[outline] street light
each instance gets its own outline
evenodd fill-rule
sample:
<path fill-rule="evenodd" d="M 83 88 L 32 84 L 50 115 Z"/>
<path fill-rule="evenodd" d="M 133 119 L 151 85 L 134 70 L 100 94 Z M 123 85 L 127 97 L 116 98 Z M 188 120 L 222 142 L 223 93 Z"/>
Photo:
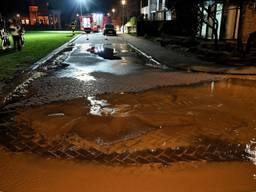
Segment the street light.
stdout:
<path fill-rule="evenodd" d="M 122 6 L 122 19 L 123 31 L 124 34 L 124 27 L 125 23 L 124 18 L 125 20 L 124 16 L 125 18 L 124 13 L 124 7 L 126 4 L 126 0 L 122 0 L 121 2 Z"/>
<path fill-rule="evenodd" d="M 116 10 L 113 8 L 112 11 L 113 15 L 114 14 Z"/>
<path fill-rule="evenodd" d="M 82 5 L 82 2 L 85 0 L 76 0 L 79 2 L 80 6 L 80 16 L 84 15 L 83 14 Z"/>
<path fill-rule="evenodd" d="M 121 3 L 123 6 L 126 4 L 126 0 L 122 0 Z"/>

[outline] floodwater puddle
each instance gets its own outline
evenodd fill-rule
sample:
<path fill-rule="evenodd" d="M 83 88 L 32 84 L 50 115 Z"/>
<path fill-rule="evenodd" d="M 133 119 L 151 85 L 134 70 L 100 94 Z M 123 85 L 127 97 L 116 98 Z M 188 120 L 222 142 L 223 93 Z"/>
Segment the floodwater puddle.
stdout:
<path fill-rule="evenodd" d="M 0 172 L 3 176 L 0 181 L 0 190 L 7 191 L 31 192 L 38 191 L 44 192 L 55 191 L 69 192 L 72 191 L 80 192 L 89 191 L 98 191 L 111 192 L 116 191 L 131 192 L 146 192 L 150 191 L 165 192 L 167 188 L 177 192 L 191 191 L 189 192 L 211 192 L 215 191 L 222 192 L 240 192 L 238 191 L 254 192 L 256 187 L 256 181 L 252 178 L 256 171 L 254 166 L 247 163 L 230 162 L 226 163 L 214 163 L 210 164 L 206 163 L 176 164 L 172 166 L 164 167 L 157 165 L 132 166 L 126 167 L 120 166 L 99 166 L 92 163 L 78 163 L 48 159 L 50 160 L 46 160 L 29 155 L 25 155 L 13 156 L 0 151 Z"/>
<path fill-rule="evenodd" d="M 112 60 L 119 60 L 122 58 L 118 56 L 116 56 L 116 50 L 112 48 L 107 47 L 102 44 L 103 45 L 97 45 L 96 47 L 92 47 L 87 50 L 89 52 L 93 54 L 95 54 L 105 59 Z"/>
<path fill-rule="evenodd" d="M 253 150 L 251 145 L 256 134 L 256 121 L 255 117 L 256 111 L 255 105 L 256 99 L 256 88 L 252 82 L 248 82 L 236 80 L 227 80 L 219 82 L 213 82 L 187 87 L 165 87 L 136 93 L 108 94 L 79 99 L 58 104 L 57 103 L 41 106 L 36 106 L 18 110 L 16 122 L 26 124 L 47 137 L 50 138 L 60 135 L 75 133 L 81 137 L 89 140 L 94 141 L 100 138 L 106 143 L 129 138 L 133 135 L 137 137 L 154 130 L 160 130 L 161 133 L 171 140 L 175 139 L 176 143 L 192 143 L 194 138 L 206 137 L 216 137 L 234 143 L 247 145 L 251 146 L 251 153 Z M 50 114 L 66 114 L 64 115 L 48 115 Z M 168 138 L 165 144 L 168 146 Z"/>
<path fill-rule="evenodd" d="M 98 72 L 103 73 L 107 73 L 117 75 L 125 75 L 149 68 L 145 66 L 145 61 L 140 57 L 126 44 L 100 44 L 92 45 L 88 43 L 80 44 L 75 46 L 69 57 L 63 62 L 69 66 L 64 69 L 56 72 L 57 77 L 61 78 L 65 77 L 78 79 L 82 81 L 91 81 L 95 80 L 93 73 Z"/>
<path fill-rule="evenodd" d="M 113 168 L 120 173 L 120 169 L 124 170 L 121 175 L 124 183 L 130 179 L 129 175 L 133 173 L 133 178 L 142 177 L 140 170 L 144 176 L 140 179 L 151 178 L 157 179 L 157 185 L 171 186 L 177 191 L 221 191 L 225 192 L 242 191 L 254 191 L 256 184 L 256 144 L 255 140 L 256 130 L 256 110 L 255 106 L 256 100 L 256 86 L 254 81 L 234 79 L 229 79 L 224 81 L 203 83 L 190 86 L 165 87 L 152 89 L 143 92 L 125 93 L 125 92 L 105 94 L 45 105 L 20 108 L 16 110 L 16 116 L 12 119 L 14 126 L 23 128 L 18 130 L 23 134 L 28 130 L 32 130 L 36 137 L 32 137 L 30 150 L 35 151 L 36 147 L 48 144 L 44 149 L 50 150 L 50 153 L 76 155 L 90 155 L 82 158 L 89 158 L 91 162 L 107 162 L 112 165 L 120 161 L 127 165 L 132 166 L 119 167 L 103 167 L 102 171 L 113 174 L 108 176 L 114 178 Z M 97 170 L 99 166 L 93 164 L 76 164 L 77 171 L 73 172 L 74 165 L 70 166 L 70 173 L 85 175 L 77 170 L 87 170 L 91 165 L 93 170 Z M 161 168 L 152 167 L 164 161 L 170 161 L 172 166 Z M 126 164 L 126 156 L 129 160 L 143 166 L 137 166 L 130 172 L 133 164 Z M 53 175 L 64 175 L 65 169 L 54 169 Z M 8 166 L 0 166 L 0 169 L 9 170 Z M 42 140 L 38 139 L 38 135 L 45 139 L 42 145 Z M 50 165 L 42 164 L 42 169 Z M 31 170 L 31 175 L 27 174 L 28 179 L 33 175 Z M 61 164 L 54 162 L 54 167 Z M 100 172 L 95 178 L 103 174 Z M 175 182 L 170 185 L 170 180 Z M 18 159 L 18 165 L 22 165 Z M 182 186 L 186 183 L 187 188 Z M 162 191 L 166 190 L 165 186 Z"/>

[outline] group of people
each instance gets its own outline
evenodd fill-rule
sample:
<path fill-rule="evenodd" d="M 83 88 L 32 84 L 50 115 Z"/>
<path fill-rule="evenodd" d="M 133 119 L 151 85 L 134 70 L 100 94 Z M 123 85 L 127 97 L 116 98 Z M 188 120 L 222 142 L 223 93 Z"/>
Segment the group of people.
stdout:
<path fill-rule="evenodd" d="M 9 33 L 10 33 L 13 39 L 13 47 L 16 51 L 16 49 L 20 51 L 22 48 L 24 44 L 24 29 L 20 21 L 16 18 L 11 19 L 6 23 L 3 17 L 0 14 L 0 30 L 1 46 L 3 50 L 4 50 L 8 49 L 12 47 L 9 38 Z"/>

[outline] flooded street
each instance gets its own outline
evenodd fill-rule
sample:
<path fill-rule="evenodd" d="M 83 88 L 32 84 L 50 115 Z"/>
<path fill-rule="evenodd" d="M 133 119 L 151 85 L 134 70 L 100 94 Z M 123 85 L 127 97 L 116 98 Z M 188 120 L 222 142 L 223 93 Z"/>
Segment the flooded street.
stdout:
<path fill-rule="evenodd" d="M 256 86 L 254 77 L 240 77 L 199 73 L 180 72 L 157 64 L 141 55 L 131 48 L 121 36 L 115 37 L 105 37 L 100 34 L 83 35 L 74 42 L 70 47 L 60 68 L 39 71 L 41 75 L 26 86 L 24 94 L 13 98 L 1 109 L 0 124 L 0 191 L 114 191 L 164 191 L 171 189 L 176 192 L 183 191 L 193 191 L 254 192 L 256 187 Z"/>
<path fill-rule="evenodd" d="M 230 163 L 214 163 L 210 164 L 202 163 L 177 163 L 172 166 L 164 167 L 160 165 L 126 166 L 127 167 L 97 165 L 89 163 L 54 160 L 47 160 L 29 155 L 7 155 L 0 152 L 1 156 L 0 163 L 0 177 L 1 175 L 0 185 L 2 191 L 17 191 L 24 192 L 45 191 L 49 192 L 60 191 L 66 192 L 71 191 L 81 192 L 86 191 L 104 191 L 108 192 L 115 191 L 122 191 L 126 192 L 137 191 L 143 192 L 154 191 L 163 192 L 170 189 L 179 192 L 188 191 L 195 192 L 199 191 L 210 192 L 216 191 L 221 192 L 228 192 L 226 191 L 239 192 L 245 191 L 251 192 L 255 191 L 255 180 L 253 176 L 255 170 L 253 165 L 246 163 L 228 162 Z"/>

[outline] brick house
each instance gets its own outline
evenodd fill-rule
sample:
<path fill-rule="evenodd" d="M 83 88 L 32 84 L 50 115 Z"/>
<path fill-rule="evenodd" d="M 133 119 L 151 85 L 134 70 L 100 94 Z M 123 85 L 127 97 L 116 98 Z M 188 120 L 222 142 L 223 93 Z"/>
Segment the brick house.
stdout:
<path fill-rule="evenodd" d="M 61 11 L 52 9 L 50 7 L 48 1 L 43 1 L 31 0 L 27 6 L 28 6 L 27 10 L 28 10 L 26 14 L 24 14 L 20 15 L 22 24 L 33 27 L 39 26 L 43 26 L 48 28 L 57 29 L 61 29 Z"/>

